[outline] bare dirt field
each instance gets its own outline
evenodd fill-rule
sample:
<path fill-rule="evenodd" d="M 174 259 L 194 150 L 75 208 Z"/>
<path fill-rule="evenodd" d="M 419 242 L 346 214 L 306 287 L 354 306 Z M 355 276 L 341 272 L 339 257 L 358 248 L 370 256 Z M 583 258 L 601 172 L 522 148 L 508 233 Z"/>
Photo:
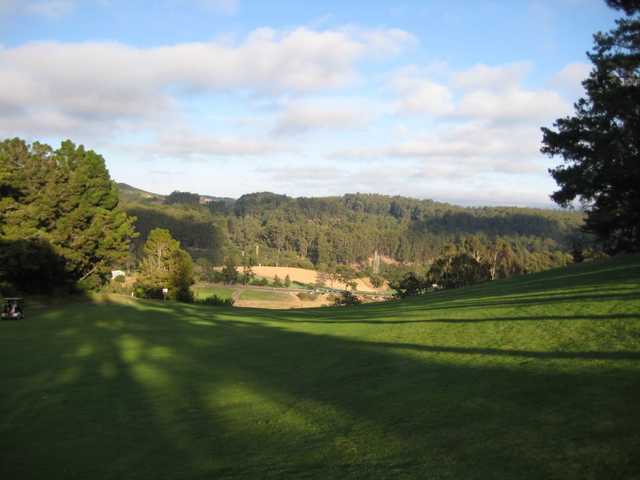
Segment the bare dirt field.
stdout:
<path fill-rule="evenodd" d="M 288 274 L 292 281 L 308 284 L 317 284 L 323 275 L 319 272 L 314 270 L 291 267 L 255 266 L 251 268 L 257 276 L 273 279 L 277 275 L 280 279 L 284 279 Z M 361 278 L 356 280 L 358 291 L 381 292 L 388 290 L 387 286 L 376 288 L 372 286 L 368 278 L 365 279 Z M 346 289 L 347 287 L 344 283 L 336 280 L 332 282 L 325 274 L 325 286 L 338 289 Z"/>

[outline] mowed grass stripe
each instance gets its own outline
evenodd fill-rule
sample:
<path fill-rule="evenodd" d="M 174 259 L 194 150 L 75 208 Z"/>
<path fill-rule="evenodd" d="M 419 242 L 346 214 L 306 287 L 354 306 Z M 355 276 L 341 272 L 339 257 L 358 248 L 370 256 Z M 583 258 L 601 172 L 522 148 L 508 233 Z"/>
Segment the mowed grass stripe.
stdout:
<path fill-rule="evenodd" d="M 0 478 L 636 478 L 640 472 L 640 290 L 640 257 L 632 256 L 439 293 L 419 299 L 356 307 L 284 311 L 221 308 L 134 300 L 114 297 L 91 303 L 75 303 L 32 312 L 23 323 L 0 322 Z"/>

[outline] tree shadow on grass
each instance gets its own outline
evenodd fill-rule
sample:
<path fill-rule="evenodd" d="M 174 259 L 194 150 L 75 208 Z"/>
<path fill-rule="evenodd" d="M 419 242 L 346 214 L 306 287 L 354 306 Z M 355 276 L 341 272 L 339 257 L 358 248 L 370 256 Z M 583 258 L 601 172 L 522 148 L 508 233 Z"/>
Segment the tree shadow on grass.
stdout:
<path fill-rule="evenodd" d="M 635 427 L 640 420 L 635 400 L 640 394 L 639 371 L 628 362 L 638 356 L 623 357 L 624 367 L 612 363 L 588 368 L 574 362 L 584 356 L 536 357 L 537 369 L 515 363 L 468 362 L 469 354 L 508 357 L 528 356 L 517 353 L 356 340 L 319 334 L 310 326 L 305 330 L 294 330 L 253 319 L 253 312 L 144 302 L 127 304 L 80 305 L 36 317 L 26 330 L 6 329 L 1 337 L 2 411 L 4 420 L 0 425 L 0 474 L 5 478 L 50 478 L 53 471 L 66 478 L 541 478 L 629 477 L 640 470 L 636 453 L 640 440 Z M 565 368 L 541 368 L 548 359 L 567 360 Z"/>
<path fill-rule="evenodd" d="M 557 321 L 589 321 L 604 322 L 614 320 L 640 320 L 640 313 L 583 314 L 571 315 L 541 315 L 503 316 L 472 318 L 438 317 L 412 320 L 395 320 L 375 319 L 375 315 L 351 315 L 351 311 L 345 315 L 339 314 L 346 319 L 337 320 L 330 318 L 316 320 L 309 317 L 302 317 L 294 315 L 280 316 L 261 311 L 256 314 L 252 312 L 253 316 L 276 323 L 324 324 L 345 325 L 393 325 L 416 324 L 470 324 L 504 322 L 534 322 Z"/>

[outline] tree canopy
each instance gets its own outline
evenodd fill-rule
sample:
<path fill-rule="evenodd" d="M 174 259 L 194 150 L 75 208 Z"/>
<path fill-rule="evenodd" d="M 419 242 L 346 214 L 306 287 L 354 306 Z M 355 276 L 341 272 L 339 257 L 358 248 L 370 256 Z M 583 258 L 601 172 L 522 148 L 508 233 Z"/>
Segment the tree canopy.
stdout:
<path fill-rule="evenodd" d="M 615 30 L 594 35 L 594 48 L 588 55 L 593 65 L 590 75 L 583 83 L 586 95 L 575 102 L 575 115 L 555 120 L 554 129 L 543 128 L 543 154 L 563 157 L 563 164 L 549 171 L 560 187 L 551 197 L 562 206 L 568 206 L 577 199 L 584 204 L 587 214 L 584 229 L 595 234 L 610 252 L 640 251 L 640 17 L 640 2 L 628 0 L 608 0 L 609 6 L 626 11 L 627 17 L 617 20 Z"/>
<path fill-rule="evenodd" d="M 140 264 L 139 290 L 144 296 L 153 297 L 161 297 L 163 289 L 168 289 L 168 294 L 170 298 L 182 301 L 191 301 L 190 287 L 193 283 L 193 263 L 189 254 L 181 248 L 180 243 L 172 237 L 168 230 L 157 228 L 150 232 L 144 246 L 144 257 Z"/>
<path fill-rule="evenodd" d="M 40 143 L 27 144 L 24 140 L 16 138 L 0 142 L 0 238 L 9 247 L 3 248 L 2 275 L 6 278 L 21 279 L 19 287 L 28 289 L 41 282 L 31 283 L 30 276 L 37 277 L 39 272 L 51 271 L 53 263 L 63 267 L 54 285 L 72 284 L 80 280 L 98 283 L 107 277 L 111 268 L 124 262 L 128 255 L 130 239 L 134 236 L 133 219 L 118 207 L 119 200 L 117 187 L 110 177 L 103 158 L 93 151 L 65 140 L 57 150 Z M 19 255 L 33 274 L 25 276 L 25 271 L 9 271 L 9 256 Z"/>

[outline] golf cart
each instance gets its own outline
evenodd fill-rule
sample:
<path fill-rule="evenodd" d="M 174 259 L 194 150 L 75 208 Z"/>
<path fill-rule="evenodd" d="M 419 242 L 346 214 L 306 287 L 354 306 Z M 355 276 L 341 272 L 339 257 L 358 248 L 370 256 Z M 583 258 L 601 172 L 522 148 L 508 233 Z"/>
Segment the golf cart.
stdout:
<path fill-rule="evenodd" d="M 4 298 L 4 305 L 0 316 L 2 319 L 13 320 L 22 320 L 24 317 L 24 302 L 22 298 Z"/>

